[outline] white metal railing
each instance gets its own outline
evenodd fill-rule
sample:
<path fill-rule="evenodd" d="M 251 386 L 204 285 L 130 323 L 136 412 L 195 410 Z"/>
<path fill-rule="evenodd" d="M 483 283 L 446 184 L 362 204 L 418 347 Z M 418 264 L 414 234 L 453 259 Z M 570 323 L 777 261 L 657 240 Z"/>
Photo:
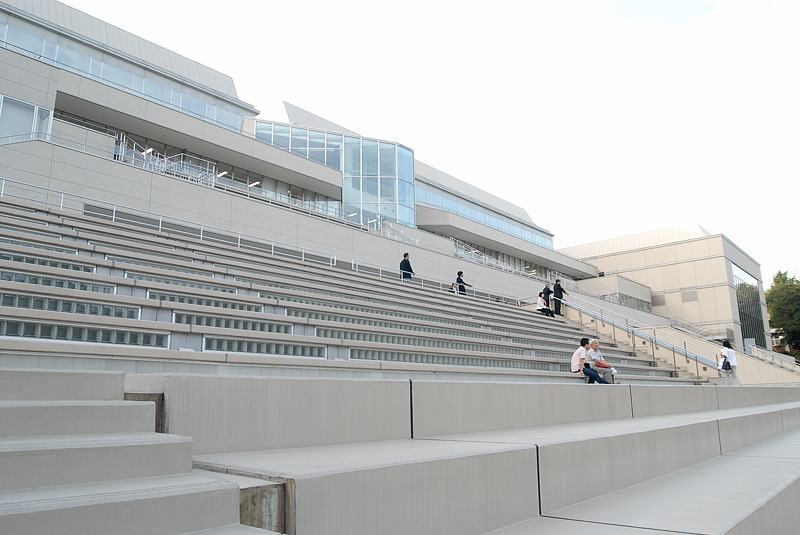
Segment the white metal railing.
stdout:
<path fill-rule="evenodd" d="M 800 372 L 800 367 L 794 357 L 790 355 L 780 353 L 756 346 L 751 346 L 750 351 L 750 355 L 762 361 L 769 362 L 774 365 L 797 372 Z"/>
<path fill-rule="evenodd" d="M 568 300 L 562 299 L 563 304 L 577 310 L 580 315 L 586 315 L 592 318 L 597 322 L 607 323 L 628 333 L 634 341 L 638 338 L 649 343 L 654 357 L 657 347 L 673 351 L 673 360 L 675 355 L 683 355 L 687 358 L 693 360 L 698 368 L 700 364 L 716 368 L 718 355 L 714 353 L 715 360 L 708 359 L 701 356 L 697 352 L 708 353 L 708 348 L 682 340 L 683 348 L 665 340 L 670 335 L 658 327 L 647 325 L 637 321 L 635 326 L 631 324 L 631 319 L 623 315 L 613 311 L 601 309 L 597 312 L 579 304 L 580 298 L 571 296 Z M 800 367 L 791 356 L 778 353 L 756 346 L 752 346 L 749 352 L 734 344 L 734 348 L 738 353 L 750 355 L 764 362 L 772 364 L 796 373 L 800 373 Z M 690 346 L 696 349 L 690 352 Z M 652 331 L 651 335 L 648 331 Z"/>
<path fill-rule="evenodd" d="M 657 336 L 658 327 L 646 326 L 633 327 L 628 322 L 628 318 L 612 311 L 608 311 L 604 314 L 603 310 L 597 312 L 581 306 L 575 301 L 580 300 L 570 297 L 570 300 L 562 299 L 562 304 L 575 310 L 579 313 L 580 323 L 583 324 L 583 315 L 591 317 L 594 321 L 599 335 L 599 327 L 600 323 L 612 325 L 612 329 L 619 329 L 631 336 L 632 348 L 639 349 L 636 344 L 637 339 L 648 343 L 652 351 L 653 360 L 655 363 L 657 350 L 663 349 L 672 353 L 673 359 L 673 365 L 677 370 L 677 355 L 681 355 L 689 359 L 694 360 L 698 369 L 696 375 L 700 377 L 699 364 L 716 369 L 718 364 L 716 360 L 711 360 L 688 350 L 684 342 L 684 347 L 677 346 Z M 648 333 L 642 329 L 652 330 L 653 334 Z M 611 317 L 616 315 L 619 319 Z"/>
<path fill-rule="evenodd" d="M 49 207 L 56 207 L 61 211 L 78 213 L 149 228 L 160 232 L 229 245 L 244 249 L 256 250 L 273 255 L 288 256 L 307 262 L 323 263 L 333 268 L 336 264 L 336 254 L 296 246 L 253 235 L 231 232 L 226 229 L 203 224 L 199 226 L 194 222 L 88 197 L 34 185 L 2 177 L 0 181 L 0 199 L 19 199 L 25 201 L 39 203 Z"/>
<path fill-rule="evenodd" d="M 412 284 L 421 288 L 427 288 L 452 293 L 454 281 L 447 281 L 432 277 L 426 277 L 415 273 L 411 279 L 403 279 L 402 274 L 399 268 L 388 267 L 373 263 L 365 262 L 354 259 L 352 261 L 352 270 L 358 273 L 365 273 L 375 275 L 381 278 L 388 278 L 403 281 L 407 284 Z M 517 297 L 490 291 L 476 289 L 468 286 L 465 294 L 478 298 L 501 302 L 508 304 L 519 305 L 519 301 Z"/>

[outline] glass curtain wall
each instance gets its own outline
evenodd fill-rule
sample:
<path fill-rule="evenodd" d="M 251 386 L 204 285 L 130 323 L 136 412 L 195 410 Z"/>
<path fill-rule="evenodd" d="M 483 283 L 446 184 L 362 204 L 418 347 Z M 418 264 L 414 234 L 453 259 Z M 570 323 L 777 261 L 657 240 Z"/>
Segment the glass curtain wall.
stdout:
<path fill-rule="evenodd" d="M 395 143 L 310 129 L 304 127 L 260 121 L 256 121 L 255 135 L 258 140 L 343 172 L 342 211 L 347 220 L 378 229 L 382 220 L 397 222 L 411 227 L 415 227 L 414 151 Z"/>
<path fill-rule="evenodd" d="M 552 236 L 537 229 L 521 223 L 514 219 L 491 210 L 484 206 L 469 201 L 454 194 L 421 182 L 416 182 L 416 200 L 440 209 L 446 210 L 491 228 L 522 239 L 529 242 L 553 250 Z"/>
<path fill-rule="evenodd" d="M 51 42 L 18 29 L 10 25 L 0 24 L 0 45 L 48 64 L 62 68 L 96 80 L 108 85 L 172 108 L 239 133 L 243 123 L 243 116 L 174 89 L 162 85 L 144 77 L 111 65 L 99 59 L 75 51 L 61 44 Z"/>
<path fill-rule="evenodd" d="M 753 338 L 758 346 L 766 348 L 766 339 L 758 283 L 757 279 L 749 274 L 736 264 L 732 264 L 732 269 L 743 339 Z"/>

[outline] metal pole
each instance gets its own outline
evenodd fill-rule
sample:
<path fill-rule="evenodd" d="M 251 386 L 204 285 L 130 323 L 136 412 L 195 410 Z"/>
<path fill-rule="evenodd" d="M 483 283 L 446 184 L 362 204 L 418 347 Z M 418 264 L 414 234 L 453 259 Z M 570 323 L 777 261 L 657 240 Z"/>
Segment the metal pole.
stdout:
<path fill-rule="evenodd" d="M 696 374 L 698 378 L 700 377 L 699 370 L 699 363 L 697 359 L 695 359 L 696 367 Z M 685 341 L 683 342 L 685 354 L 687 354 L 688 356 L 688 351 L 686 347 L 686 343 Z"/>
<path fill-rule="evenodd" d="M 656 358 L 656 332 L 654 328 L 653 330 L 654 334 L 653 335 L 653 340 L 651 341 L 653 360 L 654 364 L 655 364 Z"/>
<path fill-rule="evenodd" d="M 675 348 L 673 345 L 672 347 L 673 361 L 673 365 L 676 372 L 677 374 L 677 368 L 676 359 Z"/>

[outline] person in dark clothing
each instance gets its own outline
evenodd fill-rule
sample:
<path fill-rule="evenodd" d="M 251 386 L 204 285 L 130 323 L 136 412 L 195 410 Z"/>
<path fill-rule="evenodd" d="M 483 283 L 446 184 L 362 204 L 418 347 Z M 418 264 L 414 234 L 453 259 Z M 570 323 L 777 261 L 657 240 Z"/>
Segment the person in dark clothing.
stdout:
<path fill-rule="evenodd" d="M 472 287 L 473 286 L 469 284 L 464 281 L 462 277 L 463 277 L 463 271 L 458 271 L 457 275 L 456 284 L 458 285 L 459 293 L 462 294 L 466 294 L 466 286 L 468 286 Z"/>
<path fill-rule="evenodd" d="M 553 290 L 551 289 L 549 284 L 546 284 L 543 290 L 542 289 L 543 297 L 543 298 L 545 302 L 548 307 L 550 306 L 550 297 L 552 293 L 553 295 Z"/>
<path fill-rule="evenodd" d="M 400 264 L 399 268 L 401 272 L 403 281 L 410 281 L 414 272 L 411 266 L 409 258 L 409 253 L 405 252 L 403 256 L 403 259 Z"/>
<path fill-rule="evenodd" d="M 554 288 L 553 295 L 555 299 L 555 315 L 561 315 L 561 300 L 565 294 L 569 295 L 567 291 L 563 289 L 560 283 L 560 279 L 557 279 L 555 283 Z"/>

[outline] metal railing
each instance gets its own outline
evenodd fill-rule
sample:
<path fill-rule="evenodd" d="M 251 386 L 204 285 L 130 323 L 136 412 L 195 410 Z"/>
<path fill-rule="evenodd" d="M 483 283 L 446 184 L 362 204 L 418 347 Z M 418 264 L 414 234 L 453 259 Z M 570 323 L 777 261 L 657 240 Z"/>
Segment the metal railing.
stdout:
<path fill-rule="evenodd" d="M 320 263 L 333 267 L 337 264 L 335 254 L 297 246 L 248 234 L 231 232 L 222 228 L 202 224 L 198 226 L 196 222 L 156 213 L 88 197 L 30 184 L 2 177 L 0 181 L 0 199 L 8 198 L 43 204 L 48 207 L 56 207 L 61 211 L 78 213 L 147 228 L 173 236 L 186 237 L 233 246 L 237 248 L 255 250 L 272 255 L 296 258 L 304 262 Z"/>
<path fill-rule="evenodd" d="M 583 317 L 587 316 L 594 320 L 596 333 L 600 336 L 600 324 L 611 326 L 612 336 L 616 341 L 616 330 L 620 330 L 628 335 L 631 340 L 631 346 L 636 350 L 641 350 L 641 347 L 637 347 L 637 341 L 645 342 L 650 348 L 653 361 L 655 363 L 660 353 L 663 357 L 663 351 L 672 354 L 673 366 L 677 371 L 677 355 L 683 356 L 695 362 L 697 378 L 701 376 L 699 368 L 700 365 L 717 369 L 718 361 L 703 357 L 698 354 L 688 350 L 688 345 L 685 341 L 682 348 L 658 337 L 658 327 L 642 325 L 635 327 L 629 324 L 629 318 L 615 312 L 601 310 L 596 312 L 578 304 L 579 298 L 570 297 L 569 299 L 562 299 L 562 304 L 577 311 L 582 325 L 584 325 Z M 648 333 L 643 329 L 652 330 L 652 334 Z"/>
<path fill-rule="evenodd" d="M 386 278 L 403 281 L 407 284 L 411 284 L 423 288 L 438 290 L 444 292 L 453 293 L 453 281 L 447 281 L 432 277 L 427 277 L 415 274 L 411 279 L 403 279 L 402 273 L 399 268 L 388 267 L 373 263 L 365 262 L 354 259 L 352 261 L 352 270 L 358 273 L 365 273 L 374 275 L 380 278 Z M 507 304 L 519 305 L 519 301 L 517 297 L 490 291 L 478 290 L 473 287 L 466 286 L 466 295 L 482 299 L 490 300 Z"/>
<path fill-rule="evenodd" d="M 750 349 L 750 355 L 759 360 L 767 362 L 785 369 L 800 373 L 800 365 L 793 356 L 780 353 L 756 346 L 752 346 Z"/>

